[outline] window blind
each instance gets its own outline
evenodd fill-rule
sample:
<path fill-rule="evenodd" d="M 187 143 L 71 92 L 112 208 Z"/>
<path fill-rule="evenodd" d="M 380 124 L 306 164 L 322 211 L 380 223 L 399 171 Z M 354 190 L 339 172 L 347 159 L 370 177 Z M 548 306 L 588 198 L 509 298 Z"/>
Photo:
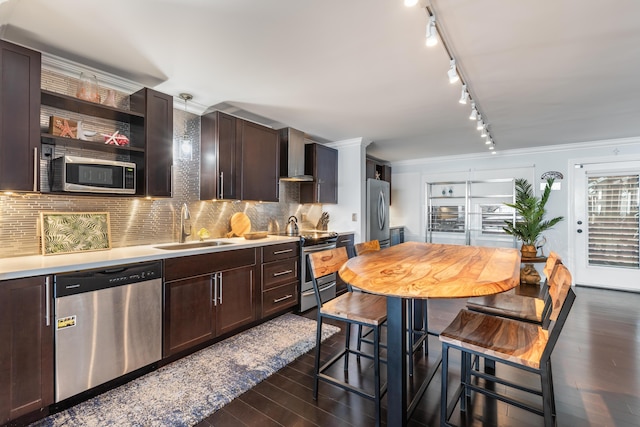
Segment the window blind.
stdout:
<path fill-rule="evenodd" d="M 588 261 L 589 265 L 631 268 L 640 268 L 639 216 L 638 203 L 640 177 L 636 174 L 628 175 L 593 175 L 588 177 Z"/>

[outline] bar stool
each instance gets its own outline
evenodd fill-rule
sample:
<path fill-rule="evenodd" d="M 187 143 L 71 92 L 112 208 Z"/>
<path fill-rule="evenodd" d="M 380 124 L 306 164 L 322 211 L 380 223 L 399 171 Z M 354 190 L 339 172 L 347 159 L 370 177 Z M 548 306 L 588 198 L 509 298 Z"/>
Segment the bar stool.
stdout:
<path fill-rule="evenodd" d="M 349 291 L 326 302 L 322 302 L 317 282 L 317 278 L 336 272 L 348 259 L 345 246 L 309 254 L 308 259 L 309 270 L 311 274 L 318 309 L 317 313 L 317 328 L 314 376 L 313 398 L 317 401 L 319 380 L 327 382 L 375 402 L 376 426 L 380 426 L 381 418 L 381 397 L 386 391 L 386 382 L 381 384 L 380 361 L 380 328 L 386 320 L 386 297 L 366 293 Z M 347 378 L 343 380 L 330 376 L 326 372 L 335 362 L 344 357 L 344 372 L 348 371 L 350 354 L 372 359 L 374 367 L 374 390 L 371 392 L 349 383 Z M 320 366 L 320 353 L 323 318 L 341 321 L 346 323 L 346 334 L 345 349 Z M 372 355 L 350 348 L 350 330 L 352 324 L 369 327 L 373 330 L 373 338 L 372 342 L 374 350 Z"/>

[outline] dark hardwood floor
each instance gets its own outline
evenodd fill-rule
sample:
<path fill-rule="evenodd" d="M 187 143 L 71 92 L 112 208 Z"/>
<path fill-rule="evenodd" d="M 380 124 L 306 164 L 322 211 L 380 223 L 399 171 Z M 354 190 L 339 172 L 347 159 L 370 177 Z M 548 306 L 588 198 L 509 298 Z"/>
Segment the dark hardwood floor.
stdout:
<path fill-rule="evenodd" d="M 559 426 L 640 426 L 640 294 L 577 287 L 577 298 L 552 357 L 554 384 Z M 314 354 L 310 351 L 201 422 L 198 426 L 374 426 L 374 403 L 321 382 L 318 402 L 312 399 L 312 382 Z M 542 417 L 474 394 L 472 409 L 462 419 L 458 410 L 453 413 L 452 421 L 462 426 L 512 426 L 535 427 L 543 425 Z M 440 371 L 439 369 L 409 422 L 409 426 L 437 426 L 440 422 L 439 410 L 440 398 Z M 441 331 L 464 305 L 465 300 L 429 300 L 430 330 Z M 416 378 L 423 378 L 442 350 L 436 336 L 429 339 L 429 357 L 416 355 Z M 326 359 L 344 345 L 344 329 L 323 343 L 322 352 Z M 537 377 L 498 364 L 498 372 L 537 385 Z M 371 374 L 371 365 L 363 359 L 359 366 L 354 360 L 350 365 L 353 373 L 359 368 L 362 375 L 357 378 L 366 384 Z M 454 353 L 450 358 L 450 381 L 459 379 L 459 363 Z M 383 398 L 383 425 L 386 418 L 386 398 Z M 304 315 L 315 319 L 315 313 L 311 312 Z"/>

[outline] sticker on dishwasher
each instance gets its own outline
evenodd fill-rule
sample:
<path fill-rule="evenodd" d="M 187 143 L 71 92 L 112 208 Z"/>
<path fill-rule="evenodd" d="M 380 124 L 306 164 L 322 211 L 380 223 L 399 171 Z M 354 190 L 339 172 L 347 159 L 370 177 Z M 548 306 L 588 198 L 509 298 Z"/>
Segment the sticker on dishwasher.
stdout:
<path fill-rule="evenodd" d="M 57 329 L 59 330 L 67 328 L 76 326 L 76 315 L 71 315 L 73 316 L 69 316 L 57 319 Z"/>

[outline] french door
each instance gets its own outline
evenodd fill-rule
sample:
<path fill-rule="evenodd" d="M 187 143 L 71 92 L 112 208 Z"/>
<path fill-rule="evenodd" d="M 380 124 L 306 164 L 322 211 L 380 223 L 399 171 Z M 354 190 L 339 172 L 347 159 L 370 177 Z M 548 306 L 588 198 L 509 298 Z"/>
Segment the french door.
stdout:
<path fill-rule="evenodd" d="M 574 280 L 576 284 L 616 289 L 640 291 L 640 249 L 639 230 L 640 161 L 593 164 L 581 165 L 574 177 L 575 198 L 574 202 L 575 210 L 574 223 L 570 229 L 574 232 L 575 244 L 575 261 Z"/>

